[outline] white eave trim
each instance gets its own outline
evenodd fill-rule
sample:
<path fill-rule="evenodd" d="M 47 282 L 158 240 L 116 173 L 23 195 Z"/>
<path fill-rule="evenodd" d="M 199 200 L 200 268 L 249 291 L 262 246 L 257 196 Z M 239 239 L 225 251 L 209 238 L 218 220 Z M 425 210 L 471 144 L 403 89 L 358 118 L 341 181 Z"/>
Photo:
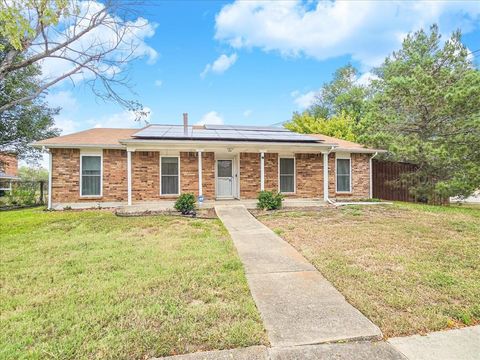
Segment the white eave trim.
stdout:
<path fill-rule="evenodd" d="M 120 143 L 129 147 L 133 147 L 138 148 L 155 146 L 161 148 L 164 146 L 179 148 L 191 147 L 214 148 L 222 148 L 230 146 L 233 147 L 257 147 L 265 150 L 271 147 L 291 147 L 314 148 L 329 148 L 337 146 L 336 144 L 324 143 L 282 142 L 267 142 L 245 141 L 216 141 L 204 140 L 206 141 L 198 140 L 180 140 L 160 139 L 156 140 L 148 139 L 143 140 L 133 139 L 128 139 L 126 140 L 119 140 Z"/>
<path fill-rule="evenodd" d="M 126 146 L 122 145 L 102 144 L 31 144 L 32 147 L 49 149 L 50 148 L 63 148 L 84 149 L 93 149 L 91 148 L 98 149 L 126 149 Z"/>
<path fill-rule="evenodd" d="M 246 147 L 251 148 L 252 151 L 260 149 L 267 151 L 273 149 L 277 150 L 281 149 L 290 148 L 302 149 L 303 152 L 310 150 L 313 151 L 321 151 L 326 149 L 333 152 L 363 153 L 370 154 L 388 152 L 384 150 L 355 148 L 345 148 L 333 143 L 313 143 L 291 142 L 266 142 L 244 141 L 211 141 L 207 140 L 203 141 L 195 140 L 151 140 L 125 139 L 119 141 L 120 144 L 58 144 L 38 144 L 34 143 L 30 145 L 37 148 L 67 148 L 82 149 L 97 148 L 106 149 L 119 149 L 126 150 L 127 148 L 152 150 L 166 148 L 170 149 L 185 150 L 196 148 L 217 149 L 228 147 L 244 148 Z M 300 151 L 292 151 L 293 153 Z"/>
<path fill-rule="evenodd" d="M 335 147 L 333 150 L 334 153 L 366 153 L 370 154 L 381 153 L 385 153 L 388 151 L 384 150 L 372 149 L 352 148 Z"/>

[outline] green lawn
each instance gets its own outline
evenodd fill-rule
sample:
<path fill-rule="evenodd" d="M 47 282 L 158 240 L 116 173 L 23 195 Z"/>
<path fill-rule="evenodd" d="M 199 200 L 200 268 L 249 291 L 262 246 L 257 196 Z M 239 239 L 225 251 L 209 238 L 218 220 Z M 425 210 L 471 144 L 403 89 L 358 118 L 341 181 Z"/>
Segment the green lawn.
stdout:
<path fill-rule="evenodd" d="M 1 282 L 0 305 L 1 320 L 0 337 L 0 358 L 5 359 L 137 359 L 203 350 L 229 348 L 266 343 L 266 335 L 259 315 L 250 294 L 242 266 L 227 232 L 218 220 L 200 220 L 161 216 L 126 218 L 120 218 L 107 211 L 59 212 L 45 212 L 38 208 L 0 213 L 0 278 Z"/>
<path fill-rule="evenodd" d="M 370 206 L 352 206 L 336 209 L 328 208 L 315 212 L 289 212 L 260 216 L 260 220 L 302 252 L 320 271 L 330 281 L 345 295 L 346 299 L 378 325 L 387 337 L 429 332 L 449 328 L 480 324 L 480 210 L 462 206 L 445 207 L 398 203 L 393 206 L 378 205 Z"/>

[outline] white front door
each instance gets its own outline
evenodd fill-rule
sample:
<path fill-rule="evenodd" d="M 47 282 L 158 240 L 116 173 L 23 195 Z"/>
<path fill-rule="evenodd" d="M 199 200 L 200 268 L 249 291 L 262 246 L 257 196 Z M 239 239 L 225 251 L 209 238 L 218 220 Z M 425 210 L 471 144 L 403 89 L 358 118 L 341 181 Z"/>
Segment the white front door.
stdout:
<path fill-rule="evenodd" d="M 224 159 L 222 160 L 217 160 L 217 197 L 222 198 L 233 198 L 233 160 L 229 159 Z"/>

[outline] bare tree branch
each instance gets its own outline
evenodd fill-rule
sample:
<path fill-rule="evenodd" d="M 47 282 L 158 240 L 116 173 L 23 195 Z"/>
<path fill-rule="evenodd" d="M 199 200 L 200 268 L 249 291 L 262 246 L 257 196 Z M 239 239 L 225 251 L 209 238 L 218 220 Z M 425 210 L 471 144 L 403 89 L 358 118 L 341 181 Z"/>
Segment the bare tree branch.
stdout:
<path fill-rule="evenodd" d="M 64 71 L 52 74 L 43 74 L 42 84 L 35 93 L 8 101 L 0 106 L 0 113 L 18 105 L 32 100 L 43 93 L 52 86 L 67 78 L 74 82 L 82 72 L 84 81 L 90 85 L 95 95 L 107 100 L 113 100 L 128 108 L 136 107 L 138 103 L 127 100 L 120 92 L 122 88 L 130 89 L 127 77 L 122 75 L 128 68 L 129 62 L 146 54 L 140 51 L 137 34 L 149 23 L 135 15 L 135 7 L 140 3 L 127 0 L 110 0 L 103 3 L 91 1 L 81 2 L 70 0 L 68 13 L 65 17 L 62 9 L 57 10 L 58 22 L 47 24 L 44 20 L 49 2 L 25 2 L 26 19 L 30 21 L 33 35 L 24 34 L 21 50 L 10 47 L 0 58 L 0 84 L 4 81 L 8 75 L 33 65 L 40 65 L 52 59 L 57 59 L 66 64 L 71 64 Z"/>

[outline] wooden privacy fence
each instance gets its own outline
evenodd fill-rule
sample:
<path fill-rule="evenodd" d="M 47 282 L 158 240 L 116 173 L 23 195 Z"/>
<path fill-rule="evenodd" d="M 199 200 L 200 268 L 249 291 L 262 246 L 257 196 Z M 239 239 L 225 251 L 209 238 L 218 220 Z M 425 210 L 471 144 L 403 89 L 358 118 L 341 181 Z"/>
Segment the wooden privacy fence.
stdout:
<path fill-rule="evenodd" d="M 386 200 L 399 201 L 416 202 L 415 197 L 410 194 L 408 185 L 399 183 L 402 174 L 414 172 L 417 168 L 417 166 L 413 164 L 407 163 L 384 161 L 373 159 L 372 162 L 372 173 L 373 197 Z"/>

